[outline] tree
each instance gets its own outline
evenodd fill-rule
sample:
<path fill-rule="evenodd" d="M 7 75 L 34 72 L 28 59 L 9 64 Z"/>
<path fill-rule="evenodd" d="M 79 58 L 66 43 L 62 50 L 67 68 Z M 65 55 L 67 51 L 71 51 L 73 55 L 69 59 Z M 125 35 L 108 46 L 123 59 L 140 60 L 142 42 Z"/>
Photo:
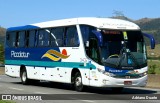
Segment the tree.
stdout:
<path fill-rule="evenodd" d="M 123 11 L 121 11 L 113 10 L 113 14 L 112 12 L 114 18 L 115 15 L 115 17 L 124 16 L 124 15 Z"/>

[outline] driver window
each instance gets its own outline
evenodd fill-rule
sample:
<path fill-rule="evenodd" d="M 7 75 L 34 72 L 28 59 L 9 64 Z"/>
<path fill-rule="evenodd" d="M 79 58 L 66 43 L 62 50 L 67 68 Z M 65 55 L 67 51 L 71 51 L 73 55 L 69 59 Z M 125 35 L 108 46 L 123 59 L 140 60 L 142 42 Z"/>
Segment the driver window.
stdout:
<path fill-rule="evenodd" d="M 96 62 L 97 62 L 99 63 L 100 59 L 99 61 L 100 58 L 99 53 L 99 49 L 98 44 L 96 39 L 90 39 L 89 53 L 89 57 Z"/>

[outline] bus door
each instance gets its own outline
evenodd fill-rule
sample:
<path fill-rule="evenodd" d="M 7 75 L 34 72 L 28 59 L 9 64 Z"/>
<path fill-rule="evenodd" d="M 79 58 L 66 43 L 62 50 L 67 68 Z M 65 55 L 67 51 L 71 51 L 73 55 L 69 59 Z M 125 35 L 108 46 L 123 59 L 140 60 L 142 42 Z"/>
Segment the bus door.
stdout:
<path fill-rule="evenodd" d="M 99 51 L 98 43 L 97 39 L 93 38 L 92 37 L 89 41 L 89 48 L 88 55 L 94 62 L 99 63 L 100 62 L 100 58 Z M 96 73 L 96 69 L 90 68 L 89 73 L 89 84 L 93 86 L 94 84 L 95 86 L 95 84 L 98 79 L 98 77 Z"/>

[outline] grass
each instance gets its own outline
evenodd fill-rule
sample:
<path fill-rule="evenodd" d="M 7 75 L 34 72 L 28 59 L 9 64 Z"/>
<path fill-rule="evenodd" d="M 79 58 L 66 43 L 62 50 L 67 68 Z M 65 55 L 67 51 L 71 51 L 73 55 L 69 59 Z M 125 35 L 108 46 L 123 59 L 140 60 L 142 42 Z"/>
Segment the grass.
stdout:
<path fill-rule="evenodd" d="M 154 74 L 155 71 L 155 74 L 160 74 L 160 44 L 157 44 L 155 47 L 155 49 L 150 49 L 150 46 L 147 46 L 147 53 L 149 58 L 153 58 L 149 60 L 148 61 L 149 73 L 153 74 L 152 73 Z M 157 60 L 154 60 L 155 59 Z"/>
<path fill-rule="evenodd" d="M 154 74 L 160 74 L 160 60 L 149 60 L 148 62 L 149 72 L 151 69 L 155 69 L 152 71 L 156 73 Z M 152 73 L 151 72 L 151 74 L 152 74 Z"/>
<path fill-rule="evenodd" d="M 17 103 L 13 101 L 4 100 L 0 100 L 0 103 Z"/>
<path fill-rule="evenodd" d="M 160 57 L 160 44 L 159 44 L 155 46 L 155 49 L 151 49 L 150 46 L 147 46 L 147 50 L 148 56 L 155 57 Z"/>

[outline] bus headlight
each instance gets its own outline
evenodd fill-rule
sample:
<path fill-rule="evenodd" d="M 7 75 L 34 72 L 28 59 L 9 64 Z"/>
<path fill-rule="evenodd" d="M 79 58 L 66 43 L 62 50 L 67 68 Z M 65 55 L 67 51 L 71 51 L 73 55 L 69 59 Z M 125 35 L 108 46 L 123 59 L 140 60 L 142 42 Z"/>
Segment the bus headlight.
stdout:
<path fill-rule="evenodd" d="M 139 75 L 142 77 L 147 75 L 147 72 L 144 72 Z"/>

